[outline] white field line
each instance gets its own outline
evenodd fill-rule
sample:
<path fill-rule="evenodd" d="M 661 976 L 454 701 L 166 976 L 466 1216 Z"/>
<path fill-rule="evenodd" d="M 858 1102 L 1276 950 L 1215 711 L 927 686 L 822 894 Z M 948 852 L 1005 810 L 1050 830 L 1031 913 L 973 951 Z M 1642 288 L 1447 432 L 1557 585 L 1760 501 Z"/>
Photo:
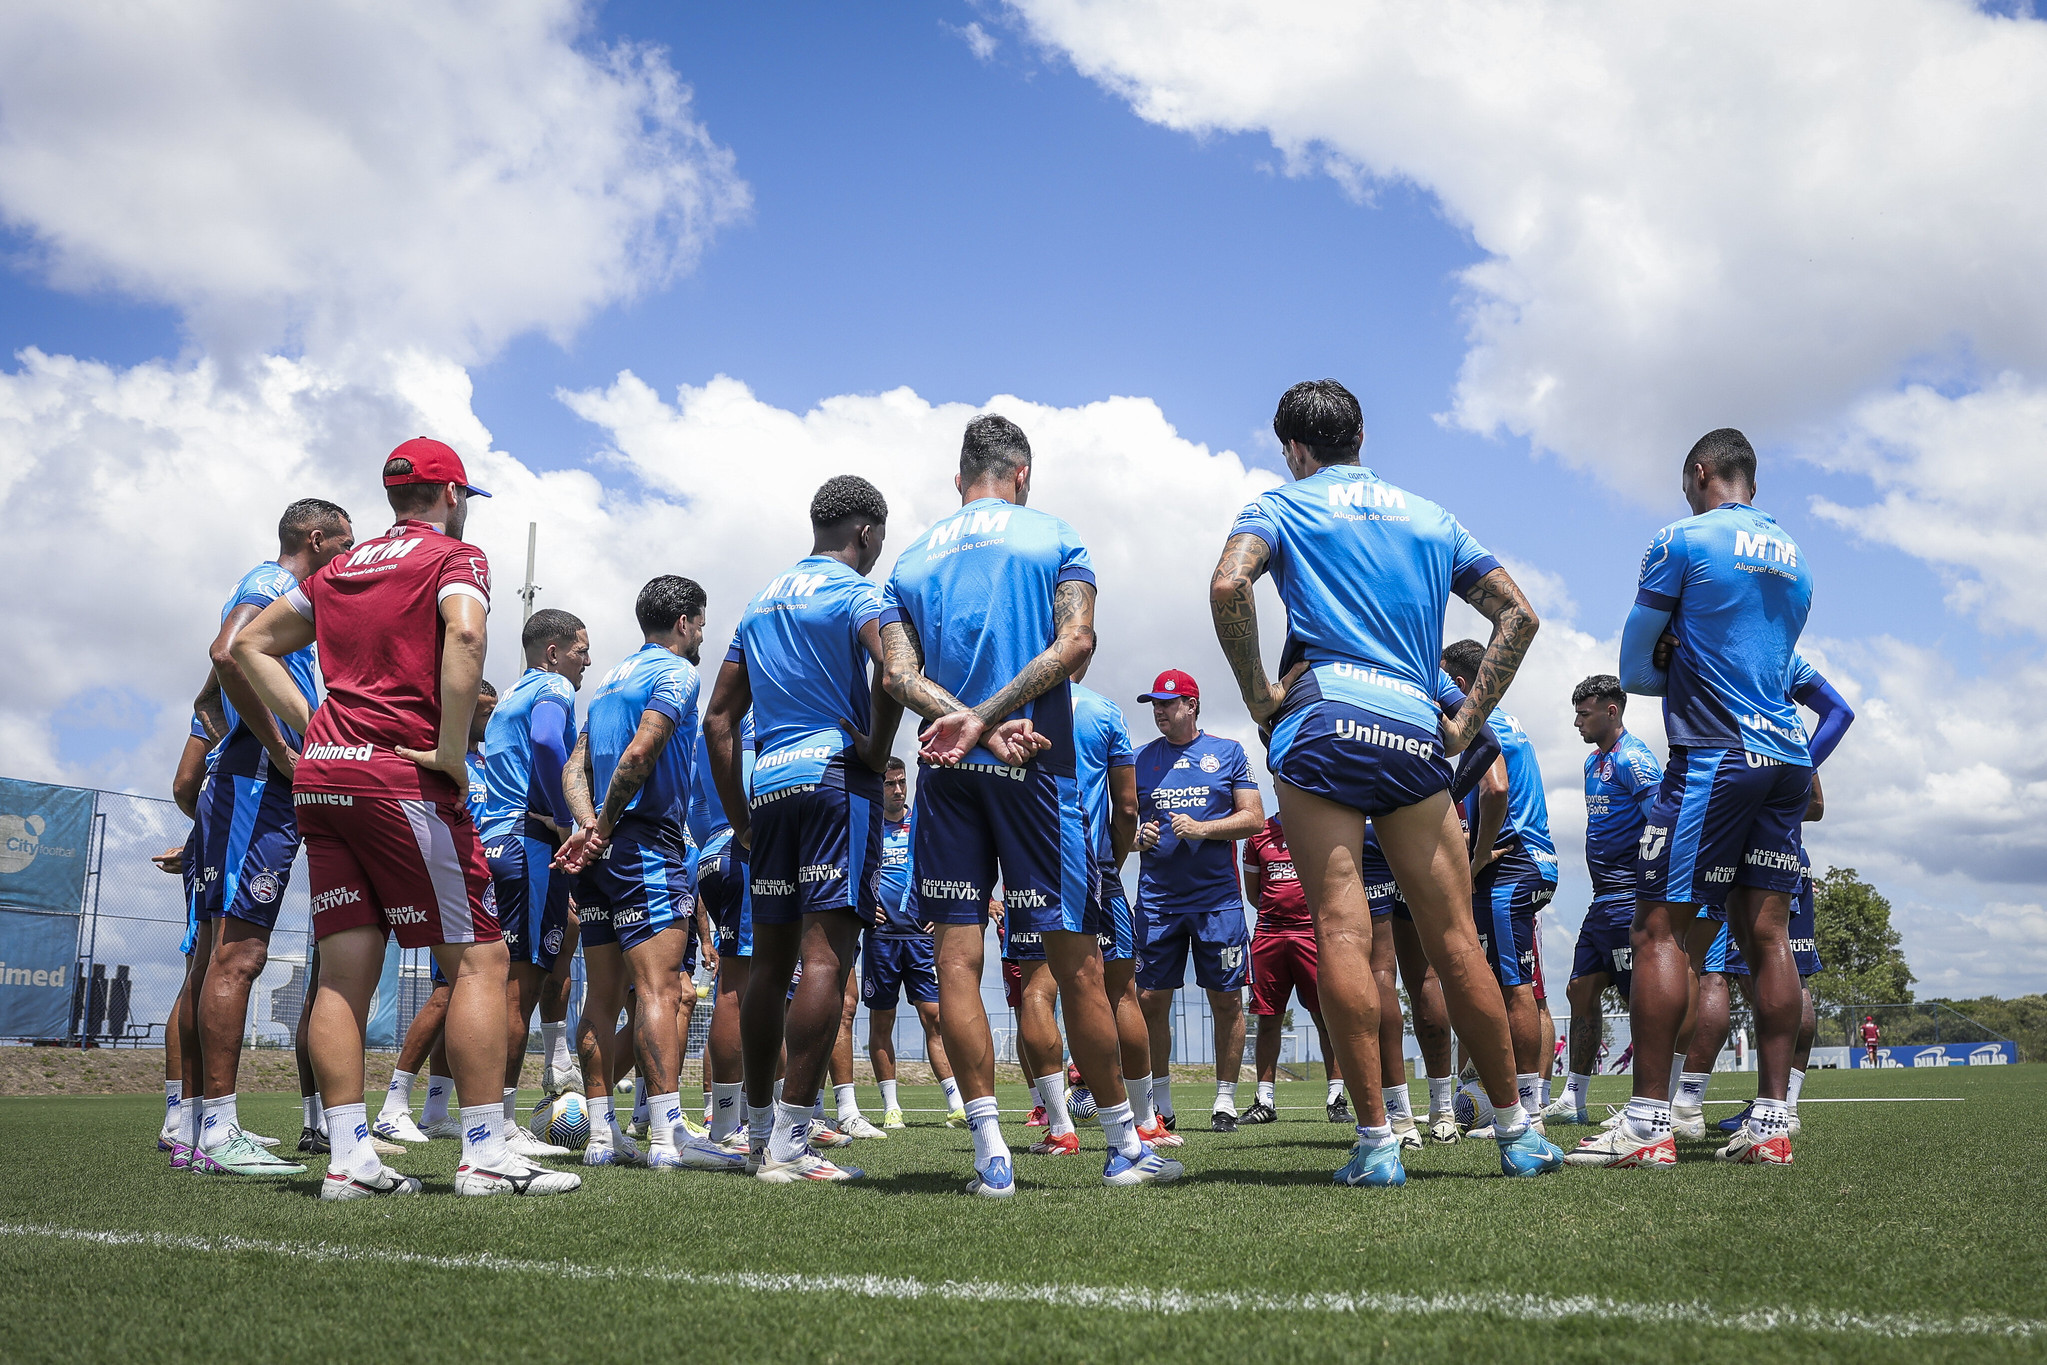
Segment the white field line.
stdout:
<path fill-rule="evenodd" d="M 706 1272 L 524 1260 L 487 1253 L 435 1255 L 376 1247 L 257 1240 L 230 1235 L 197 1236 L 0 1222 L 0 1236 L 49 1239 L 108 1247 L 222 1255 L 265 1255 L 301 1261 L 541 1276 L 561 1280 L 636 1282 L 771 1294 L 840 1294 L 875 1300 L 1041 1304 L 1046 1306 L 1174 1314 L 1258 1312 L 1376 1317 L 1469 1317 L 1475 1313 L 1525 1323 L 1585 1320 L 1751 1332 L 1805 1331 L 1817 1334 L 1901 1339 L 1976 1336 L 2028 1339 L 2047 1337 L 2047 1321 L 1990 1315 L 1943 1317 L 1909 1314 L 1861 1314 L 1820 1309 L 1770 1308 L 1731 1312 L 1702 1303 L 1633 1303 L 1593 1296 L 1557 1297 L 1500 1293 L 1423 1295 L 1388 1293 L 1282 1294 L 956 1280 L 926 1281 L 900 1277 L 752 1272 Z"/>

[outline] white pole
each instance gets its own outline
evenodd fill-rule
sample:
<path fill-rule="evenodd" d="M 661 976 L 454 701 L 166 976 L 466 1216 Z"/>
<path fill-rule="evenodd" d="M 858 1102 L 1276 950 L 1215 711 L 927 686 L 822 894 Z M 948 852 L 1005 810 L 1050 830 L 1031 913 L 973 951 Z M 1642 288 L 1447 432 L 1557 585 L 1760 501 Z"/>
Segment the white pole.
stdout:
<path fill-rule="evenodd" d="M 524 605 L 522 623 L 530 618 L 534 609 L 534 599 L 538 590 L 534 583 L 537 542 L 537 523 L 529 521 L 529 530 L 524 585 L 519 594 Z"/>

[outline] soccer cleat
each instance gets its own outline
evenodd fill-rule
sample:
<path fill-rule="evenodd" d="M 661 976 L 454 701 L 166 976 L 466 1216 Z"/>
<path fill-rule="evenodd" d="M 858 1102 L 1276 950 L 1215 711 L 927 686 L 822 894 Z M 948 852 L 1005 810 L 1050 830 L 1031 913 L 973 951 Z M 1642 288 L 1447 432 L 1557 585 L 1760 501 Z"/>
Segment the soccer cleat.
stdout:
<path fill-rule="evenodd" d="M 792 1161 L 779 1162 L 764 1152 L 754 1178 L 767 1183 L 788 1184 L 804 1182 L 843 1183 L 864 1178 L 864 1171 L 859 1168 L 841 1167 L 805 1147 Z"/>
<path fill-rule="evenodd" d="M 1610 1107 L 1610 1111 L 1607 1117 L 1600 1121 L 1599 1125 L 1603 1130 L 1610 1131 L 1618 1127 L 1625 1116 L 1625 1109 Z"/>
<path fill-rule="evenodd" d="M 707 1138 L 709 1131 L 707 1127 L 697 1122 L 686 1113 L 679 1120 L 679 1125 L 688 1137 Z"/>
<path fill-rule="evenodd" d="M 907 1128 L 901 1108 L 890 1108 L 885 1112 L 882 1127 L 889 1130 L 901 1130 Z"/>
<path fill-rule="evenodd" d="M 677 1148 L 681 1166 L 686 1169 L 733 1172 L 743 1171 L 746 1163 L 745 1150 L 735 1151 L 723 1144 L 711 1142 L 707 1137 L 689 1136 Z"/>
<path fill-rule="evenodd" d="M 1727 1163 L 1778 1166 L 1793 1165 L 1793 1155 L 1789 1134 L 1780 1133 L 1765 1139 L 1759 1138 L 1754 1129 L 1744 1126 L 1727 1145 L 1716 1150 L 1714 1159 Z"/>
<path fill-rule="evenodd" d="M 1491 1123 L 1481 1126 L 1468 1128 L 1465 1133 L 1466 1137 L 1473 1139 L 1487 1139 L 1496 1137 L 1495 1126 Z"/>
<path fill-rule="evenodd" d="M 645 1117 L 635 1116 L 631 1121 L 626 1131 L 633 1138 L 638 1141 L 649 1141 L 649 1122 Z"/>
<path fill-rule="evenodd" d="M 1533 1177 L 1561 1169 L 1565 1155 L 1531 1124 L 1517 1137 L 1498 1145 L 1502 1174 L 1511 1177 Z"/>
<path fill-rule="evenodd" d="M 1216 1110 L 1211 1113 L 1211 1130 L 1218 1133 L 1234 1133 L 1239 1125 L 1234 1113 L 1224 1110 Z"/>
<path fill-rule="evenodd" d="M 422 1130 L 428 1140 L 459 1140 L 463 1135 L 462 1126 L 457 1118 L 450 1116 L 426 1124 Z"/>
<path fill-rule="evenodd" d="M 427 1134 L 421 1131 L 408 1112 L 395 1114 L 387 1118 L 380 1116 L 372 1126 L 372 1133 L 389 1141 L 401 1143 L 420 1143 L 428 1140 Z"/>
<path fill-rule="evenodd" d="M 1706 1133 L 1702 1106 L 1672 1106 L 1671 1129 L 1673 1137 L 1689 1140 L 1703 1139 Z"/>
<path fill-rule="evenodd" d="M 1041 1140 L 1032 1144 L 1028 1150 L 1032 1155 L 1048 1156 L 1079 1155 L 1080 1147 L 1077 1132 L 1071 1132 L 1064 1134 L 1048 1134 Z"/>
<path fill-rule="evenodd" d="M 203 1169 L 196 1160 L 192 1169 L 202 1169 L 208 1174 L 228 1174 L 242 1176 L 285 1176 L 305 1173 L 305 1165 L 277 1157 L 256 1144 L 239 1128 L 231 1129 L 227 1142 L 205 1154 L 212 1163 Z"/>
<path fill-rule="evenodd" d="M 1098 1117 L 1099 1107 L 1090 1090 L 1083 1085 L 1072 1089 L 1069 1094 L 1068 1103 L 1069 1113 L 1072 1118 L 1082 1121 Z"/>
<path fill-rule="evenodd" d="M 273 1149 L 281 1145 L 281 1140 L 276 1138 L 243 1131 L 250 1141 L 261 1147 L 268 1149 Z"/>
<path fill-rule="evenodd" d="M 188 1172 L 191 1166 L 192 1149 L 181 1143 L 174 1142 L 171 1148 L 171 1157 L 169 1165 L 169 1169 L 174 1172 Z"/>
<path fill-rule="evenodd" d="M 1406 1184 L 1406 1174 L 1400 1159 L 1401 1145 L 1398 1141 L 1375 1142 L 1361 1136 L 1351 1150 L 1351 1159 L 1333 1175 L 1333 1183 L 1353 1187 L 1398 1187 Z"/>
<path fill-rule="evenodd" d="M 748 1175 L 756 1175 L 765 1160 L 767 1142 L 766 1138 L 756 1138 L 749 1134 L 745 1170 Z"/>
<path fill-rule="evenodd" d="M 1049 1122 L 1045 1108 L 1042 1104 L 1038 1104 L 1032 1110 L 1024 1125 L 1027 1128 L 1049 1128 Z"/>
<path fill-rule="evenodd" d="M 749 1134 L 745 1127 L 737 1127 L 723 1139 L 713 1140 L 714 1144 L 736 1153 L 743 1158 L 747 1153 L 749 1145 Z"/>
<path fill-rule="evenodd" d="M 887 1140 L 887 1133 L 877 1127 L 863 1115 L 856 1115 L 845 1123 L 842 1130 L 849 1138 L 862 1139 Z"/>
<path fill-rule="evenodd" d="M 1797 1112 L 1794 1108 L 1790 1113 L 1787 1131 L 1789 1136 L 1795 1138 L 1800 1134 L 1802 1126 Z"/>
<path fill-rule="evenodd" d="M 369 1143 L 373 1151 L 380 1156 L 402 1155 L 407 1149 L 400 1144 L 388 1141 L 373 1134 L 369 1139 Z"/>
<path fill-rule="evenodd" d="M 1140 1141 L 1159 1149 L 1169 1149 L 1183 1146 L 1185 1139 L 1179 1135 L 1168 1130 L 1156 1116 L 1150 1126 L 1138 1128 L 1137 1133 Z"/>
<path fill-rule="evenodd" d="M 1626 1125 L 1622 1123 L 1594 1138 L 1586 1139 L 1574 1150 L 1564 1155 L 1564 1161 L 1572 1165 L 1619 1169 L 1667 1170 L 1676 1166 L 1675 1143 L 1669 1134 L 1643 1139 L 1634 1137 Z"/>
<path fill-rule="evenodd" d="M 1418 1127 L 1410 1117 L 1390 1121 L 1393 1133 L 1404 1150 L 1421 1150 L 1425 1144 Z"/>
<path fill-rule="evenodd" d="M 195 1147 L 188 1150 L 188 1171 L 196 1173 L 210 1175 L 228 1174 L 225 1167 L 211 1154 Z"/>
<path fill-rule="evenodd" d="M 812 1119 L 808 1140 L 810 1146 L 821 1149 L 834 1149 L 850 1146 L 854 1139 L 846 1133 L 835 1128 L 822 1119 Z"/>
<path fill-rule="evenodd" d="M 1354 1120 L 1346 1093 L 1339 1092 L 1336 1098 L 1326 1104 L 1326 1115 L 1329 1122 L 1353 1126 Z"/>
<path fill-rule="evenodd" d="M 1156 1112 L 1155 1117 L 1157 1122 L 1168 1132 L 1175 1132 L 1177 1127 L 1176 1114 L 1169 1112 Z"/>
<path fill-rule="evenodd" d="M 381 1168 L 376 1175 L 365 1177 L 331 1169 L 322 1180 L 319 1197 L 323 1201 L 356 1200 L 388 1195 L 415 1196 L 422 1192 L 421 1182 L 416 1178 Z"/>
<path fill-rule="evenodd" d="M 1447 1145 L 1454 1144 L 1461 1140 L 1462 1134 L 1452 1113 L 1445 1110 L 1431 1114 L 1429 1122 L 1429 1135 L 1431 1140 L 1438 1144 Z"/>
<path fill-rule="evenodd" d="M 1740 1131 L 1747 1123 L 1753 1110 L 1753 1103 L 1746 1105 L 1733 1115 L 1718 1122 L 1717 1127 L 1720 1132 L 1730 1134 Z"/>
<path fill-rule="evenodd" d="M 160 1130 L 157 1140 L 157 1151 L 162 1152 L 170 1152 L 174 1150 L 176 1138 L 168 1127 Z"/>
<path fill-rule="evenodd" d="M 298 1152 L 317 1155 L 330 1153 L 331 1147 L 327 1135 L 312 1127 L 303 1127 L 297 1146 Z"/>
<path fill-rule="evenodd" d="M 639 1150 L 627 1138 L 624 1152 L 609 1142 L 588 1142 L 581 1155 L 581 1163 L 586 1166 L 639 1165 Z"/>
<path fill-rule="evenodd" d="M 547 1142 L 535 1136 L 527 1128 L 513 1127 L 505 1134 L 506 1147 L 516 1156 L 530 1161 L 537 1158 L 555 1158 L 571 1155 L 570 1149 Z"/>
<path fill-rule="evenodd" d="M 455 1179 L 455 1190 L 458 1195 L 473 1196 L 507 1195 L 536 1196 L 573 1192 L 581 1187 L 581 1175 L 542 1168 L 515 1158 L 495 1169 L 464 1163 L 458 1167 Z"/>
<path fill-rule="evenodd" d="M 1104 1184 L 1117 1187 L 1171 1183 L 1184 1175 L 1184 1166 L 1177 1160 L 1160 1155 L 1149 1143 L 1143 1145 L 1140 1155 L 1136 1159 L 1129 1158 L 1116 1151 L 1111 1151 L 1103 1173 Z"/>
<path fill-rule="evenodd" d="M 1584 1107 L 1573 1107 L 1567 1096 L 1559 1096 L 1541 1110 L 1539 1117 L 1547 1122 L 1553 1121 L 1563 1125 L 1586 1125 L 1591 1122 Z"/>
<path fill-rule="evenodd" d="M 945 1122 L 946 1127 L 956 1129 L 966 1128 L 969 1123 L 963 1106 L 953 1108 L 948 1112 Z"/>
<path fill-rule="evenodd" d="M 1268 1124 L 1277 1121 L 1277 1114 L 1273 1106 L 1263 1101 L 1258 1101 L 1236 1118 L 1238 1124 L 1252 1125 Z"/>
<path fill-rule="evenodd" d="M 1014 1177 L 1010 1161 L 1003 1157 L 992 1158 L 985 1169 L 977 1169 L 965 1191 L 971 1195 L 993 1198 L 1007 1198 L 1015 1193 Z"/>

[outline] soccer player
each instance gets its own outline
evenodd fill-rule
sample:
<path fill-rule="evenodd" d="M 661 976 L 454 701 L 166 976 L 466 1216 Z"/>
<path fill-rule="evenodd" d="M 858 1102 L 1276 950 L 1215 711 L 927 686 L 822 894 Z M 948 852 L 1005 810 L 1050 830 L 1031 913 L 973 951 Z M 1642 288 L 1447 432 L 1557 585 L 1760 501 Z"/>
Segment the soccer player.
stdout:
<path fill-rule="evenodd" d="M 889 758 L 883 776 L 883 827 L 875 925 L 866 938 L 861 976 L 863 997 L 869 1012 L 869 1056 L 882 1093 L 884 1130 L 906 1127 L 899 1100 L 894 1035 L 896 1013 L 901 996 L 908 995 L 923 1030 L 930 1064 L 945 1094 L 949 1110 L 964 1115 L 943 1042 L 933 941 L 930 925 L 919 922 L 910 893 L 913 879 L 907 766 L 900 758 Z"/>
<path fill-rule="evenodd" d="M 732 847 L 732 831 L 713 781 L 707 740 L 700 734 L 689 819 L 692 836 L 699 841 L 698 890 L 700 904 L 714 925 L 717 956 L 713 1017 L 704 1053 L 713 1099 L 708 1139 L 746 1155 L 748 1145 L 748 1127 L 745 1101 L 741 1025 L 742 1002 L 750 977 L 753 948 L 753 928 L 747 868 L 741 852 Z M 755 755 L 751 712 L 743 718 L 738 739 L 742 790 L 750 785 Z"/>
<path fill-rule="evenodd" d="M 1270 755 L 1282 817 L 1318 935 L 1318 988 L 1332 1041 L 1358 1104 L 1359 1140 L 1337 1182 L 1395 1186 L 1406 1181 L 1382 1094 L 1377 981 L 1371 965 L 1372 923 L 1359 867 L 1368 816 L 1443 987 L 1449 1014 L 1494 1103 L 1503 1173 L 1531 1176 L 1555 1169 L 1561 1157 L 1533 1128 L 1519 1101 L 1505 1006 L 1471 919 L 1470 862 L 1449 794 L 1453 773 L 1447 758 L 1472 744 L 1518 668 L 1538 625 L 1534 611 L 1506 571 L 1441 507 L 1383 481 L 1358 462 L 1364 427 L 1357 399 L 1332 379 L 1297 384 L 1281 399 L 1273 424 L 1294 482 L 1260 496 L 1240 514 L 1212 579 L 1210 610 L 1253 721 L 1271 730 Z M 1495 626 L 1466 702 L 1446 724 L 1433 700 L 1444 616 L 1450 594 L 1459 594 Z M 1288 614 L 1289 664 L 1278 683 L 1269 680 L 1260 651 L 1254 585 L 1269 570 Z"/>
<path fill-rule="evenodd" d="M 1865 1065 L 1874 1069 L 1878 1064 L 1877 1054 L 1880 1043 L 1880 1030 L 1875 1021 L 1873 1015 L 1866 1015 L 1860 1031 L 1866 1054 Z"/>
<path fill-rule="evenodd" d="M 754 938 L 752 970 L 743 1005 L 742 1039 L 753 1142 L 762 1146 L 755 1174 L 766 1183 L 845 1182 L 862 1173 L 837 1166 L 810 1149 L 811 1123 L 821 1081 L 838 1038 L 863 917 L 874 904 L 881 845 L 882 773 L 902 711 L 867 671 L 881 660 L 881 595 L 867 577 L 878 561 L 886 534 L 887 504 L 867 480 L 842 474 L 821 485 L 810 506 L 812 545 L 809 555 L 770 582 L 746 607 L 715 687 L 705 727 L 714 776 L 737 847 L 748 850 Z M 741 718 L 752 709 L 757 753 L 750 786 L 743 785 L 735 740 Z M 774 1098 L 775 1066 L 786 1042 L 782 1097 Z M 791 997 L 798 959 L 803 977 Z"/>
<path fill-rule="evenodd" d="M 1176 1179 L 1182 1168 L 1141 1142 L 1121 1071 L 1117 1023 L 1107 994 L 1099 943 L 1086 920 L 1095 879 L 1078 788 L 1070 676 L 1094 651 L 1094 575 L 1086 551 L 1065 521 L 1027 506 L 1033 466 L 1029 442 L 1014 422 L 986 413 L 967 424 L 956 485 L 962 504 L 901 553 L 890 581 L 882 620 L 888 692 L 931 723 L 922 733 L 913 845 L 919 919 L 934 923 L 942 1025 L 948 1056 L 961 1083 L 975 1150 L 970 1194 L 1008 1198 L 1016 1185 L 994 1095 L 994 1048 L 980 990 L 987 905 L 999 872 L 1010 925 L 1041 934 L 1062 997 L 1069 1043 L 1110 1145 L 1104 1181 L 1118 1186 Z"/>
<path fill-rule="evenodd" d="M 577 826 L 555 857 L 559 868 L 582 875 L 575 890 L 588 983 L 579 1039 L 586 1078 L 614 1075 L 622 1038 L 609 1035 L 630 983 L 634 997 L 634 1040 L 638 1067 L 648 1086 L 649 1130 L 644 1162 L 650 1169 L 740 1170 L 744 1157 L 683 1130 L 679 1083 L 684 1038 L 677 1033 L 682 974 L 696 898 L 689 879 L 687 818 L 698 725 L 699 657 L 706 597 L 702 587 L 684 576 L 661 575 L 647 581 L 636 598 L 635 613 L 645 643 L 608 673 L 590 700 L 587 724 L 578 738 L 563 778 L 563 794 Z M 596 1101 L 583 1164 L 607 1166 L 637 1155 L 618 1124 L 611 1094 Z"/>
<path fill-rule="evenodd" d="M 577 737 L 575 696 L 591 660 L 585 623 L 565 610 L 542 609 L 526 619 L 520 636 L 527 669 L 495 706 L 484 742 L 485 814 L 480 828 L 510 963 L 507 986 L 507 1059 L 503 1100 L 510 1149 L 526 1157 L 566 1155 L 568 1150 L 542 1141 L 516 1124 L 515 1105 L 531 1019 L 566 937 L 570 878 L 551 869 L 553 857 L 575 824 L 563 789 L 563 774 Z"/>
<path fill-rule="evenodd" d="M 1265 822 L 1262 800 L 1241 743 L 1201 731 L 1199 684 L 1185 672 L 1167 669 L 1138 701 L 1150 703 L 1161 736 L 1138 751 L 1135 768 L 1143 821 L 1135 842 L 1140 855 L 1137 922 L 1140 997 L 1151 1032 L 1154 1104 L 1169 1127 L 1175 1117 L 1170 1095 L 1171 1013 L 1174 995 L 1184 982 L 1191 948 L 1197 983 L 1207 991 L 1213 1017 L 1216 1088 L 1211 1115 L 1211 1130 L 1229 1133 L 1237 1128 L 1235 1093 L 1244 1047 L 1243 989 L 1249 978 L 1250 931 L 1244 915 L 1244 890 L 1237 877 L 1235 841 L 1255 835 Z"/>
<path fill-rule="evenodd" d="M 1281 1016 L 1295 992 L 1315 1025 L 1329 1081 L 1328 1105 L 1333 1108 L 1343 1097 L 1340 1065 L 1331 1050 L 1316 988 L 1316 957 L 1313 924 L 1279 817 L 1274 814 L 1243 846 L 1244 881 L 1257 914 L 1251 945 L 1251 1012 L 1257 1019 L 1255 1063 L 1257 1091 L 1254 1104 L 1238 1118 L 1239 1123 L 1260 1124 L 1276 1121 L 1276 1075 L 1282 1037 Z M 1367 894 L 1392 898 L 1392 887 L 1370 886 Z M 1380 935 L 1390 950 L 1390 935 Z"/>
<path fill-rule="evenodd" d="M 1555 895 L 1558 862 L 1549 830 L 1546 797 L 1533 745 L 1516 718 L 1496 708 L 1487 720 L 1503 751 L 1466 804 L 1475 832 L 1472 851 L 1473 912 L 1481 940 L 1506 1002 L 1517 1066 L 1517 1083 L 1523 1108 L 1540 1124 L 1542 1078 L 1548 1049 L 1537 998 L 1539 983 L 1535 916 Z M 1443 650 L 1443 668 L 1461 690 L 1469 691 L 1484 657 L 1484 647 L 1472 639 L 1454 642 Z"/>
<path fill-rule="evenodd" d="M 1592 883 L 1592 900 L 1581 923 L 1567 995 L 1570 1005 L 1569 1056 L 1566 1090 L 1545 1112 L 1545 1118 L 1562 1123 L 1587 1124 L 1586 1097 L 1602 1035 L 1601 1000 L 1610 984 L 1625 1003 L 1629 999 L 1632 959 L 1629 935 L 1634 913 L 1634 861 L 1647 815 L 1663 775 L 1661 765 L 1648 745 L 1624 727 L 1626 693 L 1614 674 L 1587 676 L 1572 692 L 1574 726 L 1593 750 L 1584 761 L 1584 787 L 1587 812 L 1586 859 Z"/>
<path fill-rule="evenodd" d="M 1748 441 L 1731 427 L 1706 434 L 1684 457 L 1682 488 L 1693 515 L 1661 530 L 1644 557 L 1636 600 L 1623 633 L 1620 678 L 1631 693 L 1664 696 L 1670 758 L 1638 848 L 1631 1021 L 1638 1052 L 1625 1120 L 1571 1154 L 1577 1164 L 1637 1168 L 1668 1167 L 1676 1162 L 1670 1107 L 1672 1055 L 1690 998 L 1691 968 L 1685 945 L 1699 906 L 1725 896 L 1729 925 L 1755 975 L 1759 1050 L 1759 1097 L 1749 1123 L 1754 1139 L 1732 1158 L 1750 1164 L 1790 1164 L 1786 1095 L 1800 1012 L 1800 988 L 1787 937 L 1790 894 L 1798 879 L 1798 827 L 1809 800 L 1812 756 L 1789 687 L 1797 642 L 1810 608 L 1813 578 L 1799 546 L 1773 519 L 1754 508 L 1756 457 Z M 1667 670 L 1655 666 L 1656 645 L 1668 630 L 1677 639 Z"/>
<path fill-rule="evenodd" d="M 193 824 L 183 845 L 171 847 L 150 860 L 164 872 L 181 877 L 188 924 L 180 951 L 190 958 L 198 933 L 199 880 L 204 856 L 204 834 L 199 822 L 200 802 L 209 773 L 211 748 L 204 728 L 196 713 L 174 774 L 172 789 L 174 803 Z M 190 1169 L 190 1147 L 184 1125 L 184 1075 L 183 1036 L 188 1030 L 188 986 L 192 972 L 190 961 L 165 1027 L 166 1078 L 166 1111 L 158 1136 L 158 1151 L 173 1153 L 173 1169 Z"/>
<path fill-rule="evenodd" d="M 338 1200 L 419 1193 L 419 1180 L 387 1170 L 373 1147 L 363 1101 L 363 1024 L 381 972 L 387 933 L 407 948 L 429 947 L 453 985 L 445 1034 L 462 1105 L 463 1150 L 454 1185 L 459 1195 L 548 1194 L 576 1190 L 579 1177 L 532 1167 L 505 1147 L 499 1085 L 504 1065 L 504 987 L 507 961 L 480 842 L 465 804 L 470 726 L 484 659 L 490 577 L 485 555 L 460 539 L 473 489 L 455 451 L 439 441 L 417 437 L 394 449 L 382 473 L 397 524 L 300 583 L 256 618 L 234 643 L 233 656 L 265 703 L 295 730 L 306 725 L 306 701 L 281 658 L 317 641 L 328 697 L 312 718 L 294 780 L 294 801 L 306 842 L 321 973 L 307 1031 L 333 1149 L 320 1197 Z"/>

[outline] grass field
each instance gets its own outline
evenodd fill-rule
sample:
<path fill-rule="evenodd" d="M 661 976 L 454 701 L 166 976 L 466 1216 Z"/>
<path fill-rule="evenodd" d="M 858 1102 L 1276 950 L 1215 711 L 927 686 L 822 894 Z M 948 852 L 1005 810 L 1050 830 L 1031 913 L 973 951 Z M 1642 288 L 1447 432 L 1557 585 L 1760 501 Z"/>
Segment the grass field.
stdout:
<path fill-rule="evenodd" d="M 1100 1187 L 1101 1137 L 1089 1127 L 1082 1159 L 1019 1158 L 1019 1196 L 1002 1204 L 958 1195 L 971 1155 L 967 1135 L 937 1126 L 937 1091 L 905 1090 L 912 1129 L 851 1150 L 870 1178 L 858 1187 L 771 1188 L 739 1176 L 592 1170 L 578 1195 L 528 1201 L 453 1197 L 454 1143 L 435 1143 L 393 1163 L 427 1180 L 421 1200 L 324 1206 L 313 1197 L 323 1163 L 293 1181 L 255 1182 L 170 1174 L 152 1144 L 162 1101 L 139 1096 L 0 1100 L 0 1137 L 12 1157 L 0 1185 L 0 1360 L 208 1359 L 217 1361 L 659 1359 L 849 1361 L 1300 1361 L 1412 1358 L 1717 1361 L 2047 1359 L 2047 1280 L 2041 1208 L 2047 1195 L 2047 1066 L 1814 1074 L 1811 1101 L 1950 1097 L 1957 1102 L 1809 1103 L 1793 1169 L 1721 1168 L 1696 1144 L 1672 1174 L 1573 1171 L 1530 1182 L 1501 1180 L 1490 1141 L 1413 1153 L 1404 1191 L 1337 1190 L 1329 1183 L 1351 1134 L 1322 1120 L 1319 1085 L 1282 1086 L 1283 1122 L 1230 1135 L 1189 1134 L 1182 1184 L 1121 1192 Z M 259 1131 L 296 1136 L 294 1096 L 244 1096 L 242 1114 Z M 1718 1077 L 1719 1097 L 1736 1098 L 1748 1077 Z M 1197 1127 L 1200 1088 L 1191 1086 L 1182 1124 Z M 1623 1081 L 1605 1080 L 1594 1099 L 1620 1102 Z"/>

